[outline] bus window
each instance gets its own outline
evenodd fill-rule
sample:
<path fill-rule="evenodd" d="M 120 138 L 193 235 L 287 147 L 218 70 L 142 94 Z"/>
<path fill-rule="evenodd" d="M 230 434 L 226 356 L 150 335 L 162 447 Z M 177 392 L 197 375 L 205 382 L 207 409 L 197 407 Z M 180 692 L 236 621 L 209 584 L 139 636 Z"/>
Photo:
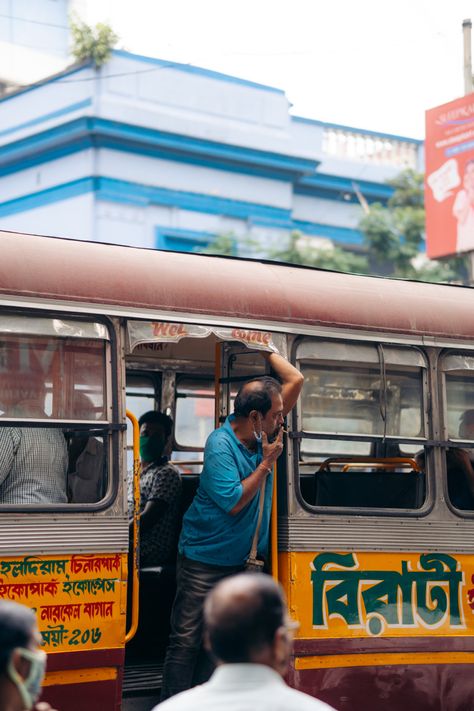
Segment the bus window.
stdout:
<path fill-rule="evenodd" d="M 202 462 L 204 446 L 208 436 L 214 430 L 215 400 L 214 382 L 210 379 L 193 378 L 185 376 L 178 376 L 176 382 L 175 425 L 173 459 L 183 472 L 193 473 L 198 472 L 202 469 Z"/>
<path fill-rule="evenodd" d="M 126 396 L 127 410 L 130 410 L 138 420 L 145 412 L 159 408 L 159 394 L 161 386 L 161 375 L 158 373 L 127 373 L 126 382 Z M 131 423 L 127 420 L 127 471 L 132 471 L 133 467 L 133 435 Z"/>
<path fill-rule="evenodd" d="M 442 369 L 444 377 L 446 399 L 445 416 L 445 438 L 457 442 L 466 442 L 466 446 L 453 446 L 445 449 L 447 485 L 449 501 L 457 509 L 463 511 L 474 511 L 474 505 L 474 357 L 460 354 L 447 354 L 442 360 Z"/>
<path fill-rule="evenodd" d="M 297 345 L 296 357 L 305 379 L 299 410 L 301 433 L 297 442 L 301 496 L 304 502 L 313 506 L 364 509 L 417 509 L 423 505 L 425 498 L 425 476 L 414 459 L 415 453 L 420 450 L 426 437 L 425 407 L 426 377 L 426 362 L 418 349 L 323 341 L 308 339 Z"/>
<path fill-rule="evenodd" d="M 15 316 L 3 316 L 0 325 L 0 504 L 13 505 L 36 504 L 96 503 L 104 497 L 107 488 L 108 430 L 111 414 L 108 402 L 106 366 L 109 336 L 103 324 L 69 320 Z"/>

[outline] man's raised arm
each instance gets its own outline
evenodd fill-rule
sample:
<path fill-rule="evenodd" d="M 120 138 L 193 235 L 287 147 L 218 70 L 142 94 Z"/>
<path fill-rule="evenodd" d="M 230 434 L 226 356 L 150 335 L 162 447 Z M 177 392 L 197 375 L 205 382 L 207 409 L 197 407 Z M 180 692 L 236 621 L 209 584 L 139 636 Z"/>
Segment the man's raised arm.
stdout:
<path fill-rule="evenodd" d="M 283 410 L 283 416 L 287 415 L 295 405 L 301 392 L 304 380 L 302 373 L 298 370 L 279 354 L 265 352 L 263 355 L 281 382 L 282 388 Z"/>

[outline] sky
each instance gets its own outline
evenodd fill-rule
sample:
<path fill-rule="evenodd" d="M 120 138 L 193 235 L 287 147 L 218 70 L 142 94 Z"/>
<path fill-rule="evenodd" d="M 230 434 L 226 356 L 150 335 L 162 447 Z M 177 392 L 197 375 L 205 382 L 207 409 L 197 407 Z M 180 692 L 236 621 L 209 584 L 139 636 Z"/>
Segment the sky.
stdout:
<path fill-rule="evenodd" d="M 424 111 L 463 95 L 463 52 L 462 21 L 467 18 L 474 20 L 474 3 L 470 0 L 310 0 L 132 0 L 75 0 L 78 11 L 86 22 L 107 21 L 120 37 L 119 47 L 137 53 L 200 66 L 283 89 L 292 105 L 293 114 L 335 123 L 416 138 L 424 138 Z"/>

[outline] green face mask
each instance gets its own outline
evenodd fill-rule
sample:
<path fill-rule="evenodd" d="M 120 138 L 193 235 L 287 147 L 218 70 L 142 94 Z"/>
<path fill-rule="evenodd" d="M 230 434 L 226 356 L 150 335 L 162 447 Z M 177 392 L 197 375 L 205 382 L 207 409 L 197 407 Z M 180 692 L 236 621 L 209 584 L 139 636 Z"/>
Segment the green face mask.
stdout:
<path fill-rule="evenodd" d="M 145 435 L 140 435 L 140 456 L 143 461 L 148 463 L 157 461 L 162 457 L 165 444 L 164 436 L 161 434 L 155 434 L 151 436 Z"/>

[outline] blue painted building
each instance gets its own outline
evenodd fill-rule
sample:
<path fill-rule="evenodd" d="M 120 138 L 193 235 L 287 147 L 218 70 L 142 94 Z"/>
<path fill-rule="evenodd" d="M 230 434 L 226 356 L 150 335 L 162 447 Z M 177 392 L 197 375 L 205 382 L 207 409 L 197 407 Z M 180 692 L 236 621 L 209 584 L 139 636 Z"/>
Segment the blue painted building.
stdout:
<path fill-rule="evenodd" d="M 361 236 L 357 229 L 363 202 L 386 201 L 392 192 L 385 182 L 405 167 L 422 168 L 422 145 L 420 141 L 292 116 L 285 91 L 200 68 L 117 51 L 100 71 L 88 64 L 77 66 L 0 99 L 0 228 L 105 242 L 184 250 L 200 249 L 221 234 L 234 234 L 240 252 L 246 252 L 249 236 L 263 248 L 283 246 L 292 230 L 299 230 L 306 239 L 319 246 L 335 244 L 360 250 Z"/>

